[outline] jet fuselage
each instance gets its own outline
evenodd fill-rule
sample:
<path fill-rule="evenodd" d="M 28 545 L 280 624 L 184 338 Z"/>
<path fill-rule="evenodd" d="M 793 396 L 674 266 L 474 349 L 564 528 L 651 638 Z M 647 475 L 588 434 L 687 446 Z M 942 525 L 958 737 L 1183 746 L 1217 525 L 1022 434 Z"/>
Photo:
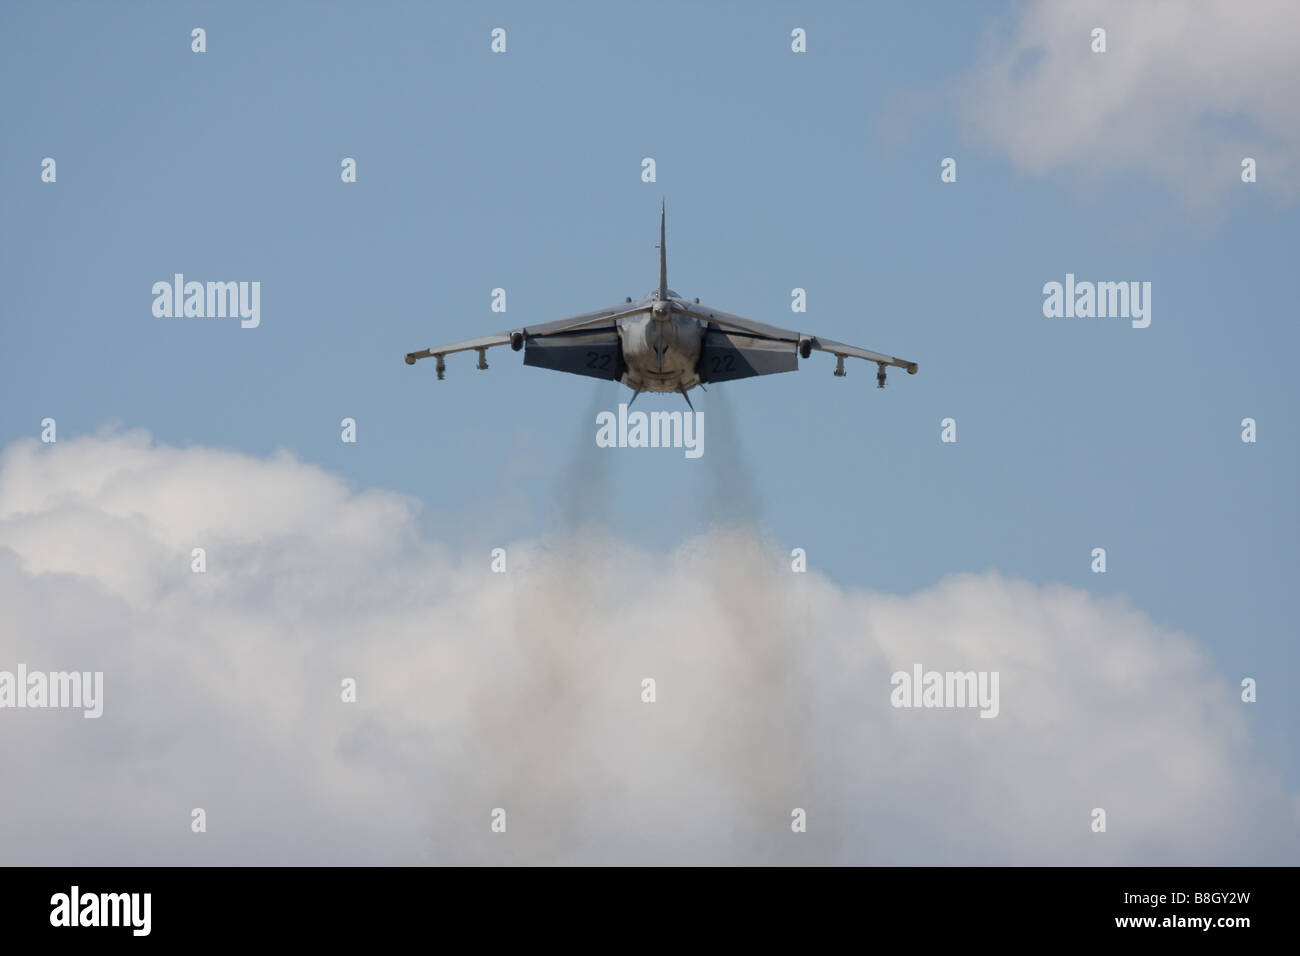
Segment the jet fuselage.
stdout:
<path fill-rule="evenodd" d="M 697 371 L 704 329 L 699 320 L 672 308 L 672 302 L 681 300 L 669 289 L 669 298 L 661 303 L 657 289 L 635 305 L 649 306 L 650 312 L 619 319 L 617 325 L 626 370 L 620 380 L 635 390 L 667 393 L 684 392 L 700 384 L 701 379 Z"/>

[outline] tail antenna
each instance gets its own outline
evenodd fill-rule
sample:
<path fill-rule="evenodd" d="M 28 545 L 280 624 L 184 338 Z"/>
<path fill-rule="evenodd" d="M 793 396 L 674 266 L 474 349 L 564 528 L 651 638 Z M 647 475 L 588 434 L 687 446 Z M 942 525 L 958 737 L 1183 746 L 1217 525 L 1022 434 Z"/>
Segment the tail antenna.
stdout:
<path fill-rule="evenodd" d="M 661 200 L 661 224 L 659 250 L 660 255 L 659 272 L 659 300 L 665 302 L 669 299 L 667 280 L 666 257 L 666 201 Z"/>

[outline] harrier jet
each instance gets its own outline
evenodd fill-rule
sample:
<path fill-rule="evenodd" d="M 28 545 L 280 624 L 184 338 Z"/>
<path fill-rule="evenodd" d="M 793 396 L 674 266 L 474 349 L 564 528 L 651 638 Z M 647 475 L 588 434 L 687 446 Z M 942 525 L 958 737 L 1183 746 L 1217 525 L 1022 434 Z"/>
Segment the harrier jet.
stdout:
<path fill-rule="evenodd" d="M 476 349 L 479 369 L 487 369 L 486 349 L 508 343 L 515 351 L 524 350 L 525 365 L 622 382 L 634 390 L 633 400 L 642 392 L 680 392 L 690 406 L 689 390 L 697 386 L 798 369 L 798 356 L 808 359 L 813 349 L 832 353 L 837 359 L 834 375 L 845 376 L 844 358 L 853 357 L 877 363 L 877 386 L 884 388 L 887 366 L 899 367 L 914 375 L 916 363 L 808 334 L 767 325 L 683 298 L 667 286 L 664 211 L 661 207 L 658 288 L 634 303 L 630 296 L 620 305 L 453 344 L 407 353 L 406 364 L 434 356 L 438 379 L 444 378 L 446 354 Z"/>

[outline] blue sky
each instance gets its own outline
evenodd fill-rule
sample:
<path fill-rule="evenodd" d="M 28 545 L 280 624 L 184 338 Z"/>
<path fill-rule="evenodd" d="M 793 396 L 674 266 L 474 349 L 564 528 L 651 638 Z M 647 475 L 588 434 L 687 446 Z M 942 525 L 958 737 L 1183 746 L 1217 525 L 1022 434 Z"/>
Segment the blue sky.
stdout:
<path fill-rule="evenodd" d="M 1261 700 L 1249 711 L 1261 744 L 1295 784 L 1294 727 L 1297 484 L 1294 269 L 1297 207 L 1265 183 L 1241 184 L 1232 168 L 1191 192 L 1150 165 L 1030 168 L 977 132 L 969 97 L 981 58 L 1012 34 L 1022 5 L 826 3 L 810 15 L 795 4 L 64 4 L 25 4 L 0 9 L 0 83 L 6 134 L 0 161 L 0 274 L 4 288 L 0 446 L 34 434 L 53 416 L 63 440 L 118 422 L 171 444 L 215 446 L 265 456 L 282 447 L 353 482 L 418 496 L 430 531 L 467 556 L 565 524 L 575 506 L 652 549 L 671 549 L 737 495 L 782 548 L 805 547 L 811 564 L 839 584 L 907 594 L 957 572 L 986 570 L 1123 597 L 1161 624 L 1201 639 L 1227 678 L 1257 677 Z M 706 454 L 594 450 L 594 411 L 628 400 L 627 389 L 525 367 L 508 349 L 491 353 L 486 374 L 460 354 L 437 383 L 430 363 L 404 366 L 404 352 L 605 306 L 653 287 L 658 202 L 667 198 L 670 285 L 721 309 L 919 361 L 919 375 L 894 374 L 881 392 L 865 362 L 834 379 L 832 358 L 817 354 L 794 374 L 740 382 L 693 396 L 706 421 Z M 260 280 L 262 326 L 243 331 L 235 320 L 155 319 L 150 286 L 178 271 L 195 280 Z M 1151 281 L 1152 324 L 1044 318 L 1041 286 L 1070 272 L 1082 279 Z M 790 313 L 791 288 L 807 289 L 807 316 Z M 791 54 L 790 29 L 807 29 L 809 53 Z M 1089 572 L 1091 548 L 1107 548 L 1108 573 Z M 507 29 L 508 53 L 489 53 L 489 31 Z M 358 443 L 339 442 L 341 418 L 357 419 Z M 940 183 L 939 161 L 957 158 L 958 182 Z M 358 183 L 340 183 L 342 157 L 357 159 Z M 190 52 L 191 27 L 207 29 L 207 53 Z M 1259 442 L 1240 442 L 1242 418 L 1257 419 Z M 57 184 L 39 181 L 44 156 L 57 159 Z M 507 289 L 507 316 L 488 309 L 496 286 Z M 957 420 L 957 444 L 939 442 L 944 417 Z M 657 183 L 640 181 L 643 156 L 656 158 Z M 578 475 L 599 500 L 578 500 L 570 489 Z M 642 396 L 645 407 L 680 407 L 680 399 Z M 1101 143 L 1110 161 L 1138 143 Z"/>

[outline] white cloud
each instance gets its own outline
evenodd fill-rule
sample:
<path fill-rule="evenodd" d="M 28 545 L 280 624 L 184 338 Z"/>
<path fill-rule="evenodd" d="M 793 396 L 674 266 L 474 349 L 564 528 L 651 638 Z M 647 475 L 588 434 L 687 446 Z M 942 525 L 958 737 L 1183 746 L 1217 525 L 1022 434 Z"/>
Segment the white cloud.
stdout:
<path fill-rule="evenodd" d="M 7 863 L 623 862 L 1136 863 L 1296 862 L 1297 802 L 1254 753 L 1236 691 L 1188 637 L 1165 631 L 1125 604 L 993 575 L 955 577 L 908 597 L 843 590 L 817 574 L 792 575 L 780 549 L 739 530 L 693 539 L 665 558 L 607 540 L 512 545 L 507 575 L 490 574 L 488 554 L 452 555 L 417 531 L 413 501 L 382 492 L 351 493 L 341 480 L 283 454 L 266 461 L 202 448 L 172 449 L 136 434 L 10 445 L 0 462 L 0 668 L 104 670 L 105 710 L 99 721 L 62 711 L 0 710 L 0 748 L 7 766 L 0 843 Z M 890 708 L 889 674 L 918 662 L 931 669 L 1000 671 L 1001 715 Z M 790 808 L 808 809 L 809 833 L 790 833 Z M 190 548 L 207 548 L 208 574 L 190 573 Z M 489 833 L 489 812 L 507 808 L 508 834 Z M 358 679 L 359 703 L 339 702 L 342 678 Z M 190 833 L 190 808 L 207 810 L 209 833 Z M 1108 833 L 1090 833 L 1090 810 L 1107 809 Z M 657 680 L 658 703 L 640 703 L 640 680 Z"/>
<path fill-rule="evenodd" d="M 1090 4 L 1033 0 L 1008 36 L 991 40 L 979 64 L 963 82 L 960 94 L 963 115 L 973 139 L 1037 175 L 1065 169 L 1076 175 L 1146 173 L 1192 199 L 1201 199 L 1241 185 L 1241 159 L 1249 155 L 1258 161 L 1258 187 L 1295 200 L 1300 169 L 1300 55 L 1300 6 L 1291 0 L 1205 0 L 1193 4 L 1180 0 L 1094 0 Z M 1107 53 L 1091 52 L 1091 33 L 1096 26 L 1107 30 Z"/>

